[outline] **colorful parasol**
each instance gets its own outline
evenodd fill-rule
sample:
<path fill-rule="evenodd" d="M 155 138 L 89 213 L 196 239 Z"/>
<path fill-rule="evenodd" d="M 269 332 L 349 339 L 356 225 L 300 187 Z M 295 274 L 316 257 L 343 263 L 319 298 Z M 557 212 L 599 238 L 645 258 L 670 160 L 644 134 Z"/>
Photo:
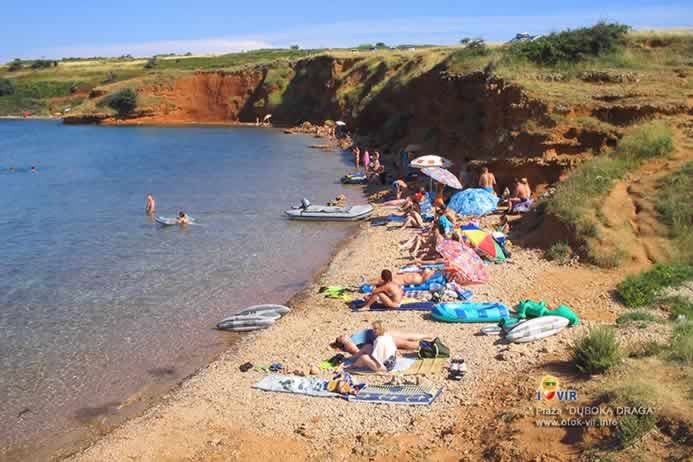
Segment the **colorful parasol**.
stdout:
<path fill-rule="evenodd" d="M 455 210 L 458 214 L 468 216 L 482 216 L 495 210 L 499 200 L 495 194 L 490 193 L 483 189 L 479 188 L 472 188 L 456 193 L 450 200 L 447 207 Z"/>
<path fill-rule="evenodd" d="M 490 233 L 482 230 L 475 225 L 469 225 L 462 226 L 462 233 L 464 237 L 480 255 L 492 261 L 499 262 L 504 262 L 506 258 L 502 249 Z"/>
<path fill-rule="evenodd" d="M 462 189 L 462 186 L 459 180 L 454 174 L 447 170 L 443 168 L 439 167 L 426 167 L 421 170 L 421 172 L 438 182 L 446 185 L 451 187 L 455 189 Z"/>
<path fill-rule="evenodd" d="M 463 243 L 451 240 L 445 240 L 436 247 L 437 252 L 446 260 L 446 268 L 453 276 L 453 280 L 459 284 L 483 284 L 488 282 L 489 278 L 486 272 L 483 261 L 472 249 L 465 247 Z"/>
<path fill-rule="evenodd" d="M 425 155 L 414 159 L 411 162 L 409 166 L 415 168 L 436 167 L 449 168 L 454 164 L 450 161 L 440 156 L 434 155 Z"/>

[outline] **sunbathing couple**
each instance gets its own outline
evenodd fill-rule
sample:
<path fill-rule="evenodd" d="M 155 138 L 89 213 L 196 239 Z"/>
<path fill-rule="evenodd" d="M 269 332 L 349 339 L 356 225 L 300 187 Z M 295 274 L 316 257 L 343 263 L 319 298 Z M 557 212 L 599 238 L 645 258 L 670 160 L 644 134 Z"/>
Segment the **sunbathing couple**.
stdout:
<path fill-rule="evenodd" d="M 418 351 L 420 340 L 431 340 L 432 337 L 419 334 L 407 334 L 391 331 L 386 331 L 382 321 L 374 321 L 372 325 L 372 329 L 367 332 L 366 341 L 360 348 L 349 337 L 344 335 L 337 338 L 331 346 L 352 354 L 349 368 L 367 368 L 376 372 L 390 372 L 396 367 L 397 350 Z"/>

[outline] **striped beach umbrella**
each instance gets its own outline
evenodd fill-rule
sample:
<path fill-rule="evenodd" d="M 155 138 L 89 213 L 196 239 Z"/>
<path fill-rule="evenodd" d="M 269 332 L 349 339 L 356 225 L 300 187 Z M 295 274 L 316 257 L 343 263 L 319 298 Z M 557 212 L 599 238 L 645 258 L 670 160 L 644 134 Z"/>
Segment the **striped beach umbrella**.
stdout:
<path fill-rule="evenodd" d="M 446 185 L 451 187 L 455 189 L 462 189 L 462 186 L 458 178 L 452 173 L 450 171 L 440 167 L 426 167 L 421 170 L 421 172 L 438 182 Z"/>

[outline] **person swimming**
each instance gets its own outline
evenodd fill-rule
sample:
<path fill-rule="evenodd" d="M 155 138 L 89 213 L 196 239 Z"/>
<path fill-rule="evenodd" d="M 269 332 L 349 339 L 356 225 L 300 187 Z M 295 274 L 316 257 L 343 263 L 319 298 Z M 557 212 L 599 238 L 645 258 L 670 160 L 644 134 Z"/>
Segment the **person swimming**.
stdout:
<path fill-rule="evenodd" d="M 190 218 L 185 212 L 181 211 L 180 210 L 177 220 L 178 224 L 185 225 L 191 223 L 191 219 Z"/>

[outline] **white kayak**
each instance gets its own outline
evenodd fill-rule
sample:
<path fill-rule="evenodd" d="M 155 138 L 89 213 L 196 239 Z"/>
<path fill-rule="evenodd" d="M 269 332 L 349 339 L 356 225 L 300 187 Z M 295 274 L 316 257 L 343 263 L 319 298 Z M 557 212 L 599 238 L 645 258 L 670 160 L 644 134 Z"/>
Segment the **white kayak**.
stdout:
<path fill-rule="evenodd" d="M 256 329 L 266 328 L 272 325 L 276 319 L 280 318 L 279 314 L 272 312 L 267 312 L 262 315 L 236 315 L 226 318 L 215 325 L 218 329 L 236 331 L 241 331 L 252 330 L 248 328 L 258 328 Z"/>
<path fill-rule="evenodd" d="M 372 205 L 367 204 L 365 205 L 357 205 L 346 207 L 335 207 L 323 205 L 310 205 L 307 207 L 295 208 L 285 211 L 286 215 L 291 219 L 300 220 L 325 221 L 352 221 L 361 220 L 367 218 L 372 214 L 374 209 Z"/>
<path fill-rule="evenodd" d="M 559 316 L 543 316 L 538 318 L 534 318 L 520 323 L 515 326 L 506 333 L 505 339 L 511 342 L 520 343 L 524 343 L 548 337 L 556 334 L 568 326 L 570 321 L 566 318 Z"/>
<path fill-rule="evenodd" d="M 163 217 L 157 216 L 156 218 L 155 216 L 155 221 L 159 224 L 163 226 L 168 226 L 177 225 L 179 224 L 177 218 Z M 190 220 L 193 224 L 196 220 L 191 217 L 189 217 Z"/>

